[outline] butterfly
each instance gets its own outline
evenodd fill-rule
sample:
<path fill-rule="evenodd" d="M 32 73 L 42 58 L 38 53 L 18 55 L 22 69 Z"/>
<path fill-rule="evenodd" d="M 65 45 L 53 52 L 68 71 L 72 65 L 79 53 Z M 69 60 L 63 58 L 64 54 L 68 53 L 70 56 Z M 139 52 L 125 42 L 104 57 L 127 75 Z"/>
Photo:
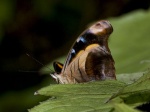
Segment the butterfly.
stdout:
<path fill-rule="evenodd" d="M 59 62 L 54 62 L 53 65 L 55 72 L 52 74 L 51 75 L 58 83 L 65 84 L 80 83 L 92 81 L 101 80 L 112 79 L 116 79 L 115 73 L 114 60 L 111 54 L 110 50 L 108 46 L 108 39 L 110 35 L 113 31 L 113 28 L 109 21 L 103 20 L 97 22 L 85 30 L 76 40 L 72 46 L 69 52 L 64 64 L 63 64 Z"/>

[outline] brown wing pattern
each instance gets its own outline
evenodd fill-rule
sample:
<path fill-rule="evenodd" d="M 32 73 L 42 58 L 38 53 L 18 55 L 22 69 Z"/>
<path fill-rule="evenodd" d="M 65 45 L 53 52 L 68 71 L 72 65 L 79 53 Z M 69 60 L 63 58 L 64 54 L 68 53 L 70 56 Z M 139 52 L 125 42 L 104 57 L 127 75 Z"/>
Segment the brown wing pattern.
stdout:
<path fill-rule="evenodd" d="M 52 77 L 56 79 L 59 83 L 65 84 L 72 83 L 79 83 L 91 81 L 96 80 L 115 79 L 116 79 L 115 72 L 114 61 L 111 55 L 111 53 L 108 46 L 108 39 L 110 34 L 112 33 L 113 29 L 111 25 L 108 21 L 103 20 L 96 23 L 83 32 L 77 39 L 71 48 L 70 52 L 69 52 L 66 60 L 64 66 L 59 69 L 53 74 L 51 74 Z M 61 73 L 60 71 L 61 69 Z"/>
<path fill-rule="evenodd" d="M 98 46 L 95 50 L 94 48 L 91 52 L 90 51 L 86 59 L 85 68 L 85 70 L 87 74 L 91 81 L 92 80 L 99 80 L 112 79 L 116 79 L 115 74 L 114 60 L 113 59 L 110 53 L 105 51 L 99 46 L 99 48 Z"/>

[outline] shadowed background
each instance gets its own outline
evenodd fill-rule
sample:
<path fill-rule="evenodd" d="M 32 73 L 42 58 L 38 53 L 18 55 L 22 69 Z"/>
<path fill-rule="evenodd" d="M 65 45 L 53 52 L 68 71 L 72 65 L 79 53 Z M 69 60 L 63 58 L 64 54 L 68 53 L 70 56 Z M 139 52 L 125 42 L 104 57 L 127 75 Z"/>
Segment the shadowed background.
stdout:
<path fill-rule="evenodd" d="M 112 17 L 116 17 L 134 10 L 141 9 L 148 10 L 150 4 L 149 0 L 137 0 L 139 1 L 133 0 L 84 0 L 80 1 L 72 0 L 74 1 L 66 0 L 13 0 L 15 1 L 7 0 L 1 0 L 0 3 L 0 57 L 0 83 L 1 87 L 0 91 L 0 111 L 5 112 L 9 111 L 14 112 L 23 112 L 27 111 L 27 109 L 37 105 L 39 101 L 44 100 L 43 97 L 33 95 L 36 90 L 51 83 L 51 79 L 49 75 L 42 75 L 38 73 L 39 69 L 43 67 L 38 63 L 31 58 L 32 56 L 45 65 L 51 61 L 63 55 L 66 55 L 70 47 L 76 38 L 86 27 L 90 23 L 102 19 L 106 19 Z M 31 55 L 30 57 L 25 54 L 27 53 Z"/>

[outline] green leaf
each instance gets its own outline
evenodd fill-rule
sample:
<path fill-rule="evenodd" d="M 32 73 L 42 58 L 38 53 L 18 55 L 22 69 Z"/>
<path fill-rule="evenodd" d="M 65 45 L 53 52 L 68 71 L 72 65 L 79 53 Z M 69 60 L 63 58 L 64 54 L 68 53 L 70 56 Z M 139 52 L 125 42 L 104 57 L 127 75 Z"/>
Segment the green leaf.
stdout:
<path fill-rule="evenodd" d="M 50 99 L 45 102 L 41 103 L 40 105 L 33 108 L 34 109 L 28 110 L 31 112 L 38 112 L 36 111 L 44 112 L 48 111 L 57 112 L 61 111 L 62 112 L 67 112 L 92 111 L 97 111 L 106 112 L 111 110 L 113 106 L 105 102 L 120 89 L 125 86 L 125 84 L 115 80 L 111 81 L 107 80 L 109 81 L 100 81 L 87 83 L 77 84 L 67 84 L 63 85 L 57 84 L 51 85 L 47 87 L 43 88 L 37 92 L 39 94 L 49 96 L 55 96 L 54 98 Z"/>
<path fill-rule="evenodd" d="M 142 76 L 143 76 L 144 72 L 140 72 L 136 73 L 132 73 L 128 74 L 130 73 L 118 74 L 117 76 L 117 80 L 118 80 L 127 84 L 132 84 L 133 83 Z"/>
<path fill-rule="evenodd" d="M 114 101 L 115 103 L 117 100 L 116 99 L 121 98 L 119 99 L 122 99 L 120 100 L 127 104 L 132 105 L 134 107 L 138 106 L 145 103 L 145 102 L 149 102 L 150 100 L 150 71 L 146 73 L 143 76 L 133 83 L 128 85 L 128 86 L 125 87 L 116 94 L 111 97 Z M 117 98 L 115 99 L 113 99 L 113 98 Z"/>
<path fill-rule="evenodd" d="M 107 112 L 115 108 L 115 111 L 120 112 L 122 112 L 128 110 L 132 112 L 137 111 L 132 108 L 149 101 L 150 99 L 150 85 L 149 87 L 150 81 L 149 82 L 150 76 L 150 72 L 147 72 L 141 77 L 133 83 L 128 85 L 119 81 L 113 80 L 99 81 L 86 83 L 76 84 L 53 84 L 47 87 L 43 88 L 36 92 L 36 94 L 45 95 L 45 96 L 49 96 L 52 98 L 48 100 L 43 102 L 39 105 L 29 110 L 29 112 L 45 112 L 49 111 L 56 112 L 63 112 L 70 111 L 68 112 L 87 111 L 96 111 Z M 124 104 L 120 103 L 122 102 L 126 103 Z M 107 102 L 112 101 L 109 103 Z"/>
<path fill-rule="evenodd" d="M 139 111 L 134 109 L 123 103 L 119 104 L 115 104 L 114 106 L 115 112 L 139 112 Z"/>
<path fill-rule="evenodd" d="M 107 81 L 99 81 L 86 83 L 72 84 L 53 84 L 47 87 L 40 89 L 42 90 L 37 91 L 37 94 L 48 96 L 65 96 L 72 95 L 70 96 L 75 95 L 87 95 L 92 94 L 99 95 L 101 94 L 110 95 L 116 92 L 116 90 L 117 90 L 123 87 L 125 84 L 118 81 L 113 81 L 109 80 Z"/>
<path fill-rule="evenodd" d="M 36 92 L 36 94 L 43 95 L 51 97 L 49 100 L 43 102 L 39 105 L 29 110 L 29 112 L 50 112 L 48 111 L 57 112 L 75 112 L 79 112 L 83 111 L 85 112 L 89 111 L 94 112 L 92 111 L 108 112 L 112 110 L 113 108 L 117 109 L 114 111 L 121 112 L 126 111 L 126 109 L 132 112 L 137 111 L 132 108 L 134 108 L 146 102 L 150 101 L 150 80 L 149 82 L 150 76 L 150 72 L 147 72 L 141 77 L 133 83 L 131 84 L 126 85 L 126 84 L 116 80 L 112 80 L 100 81 L 84 83 L 74 84 L 53 84 L 47 87 L 43 88 Z M 126 104 L 122 104 L 123 101 Z"/>

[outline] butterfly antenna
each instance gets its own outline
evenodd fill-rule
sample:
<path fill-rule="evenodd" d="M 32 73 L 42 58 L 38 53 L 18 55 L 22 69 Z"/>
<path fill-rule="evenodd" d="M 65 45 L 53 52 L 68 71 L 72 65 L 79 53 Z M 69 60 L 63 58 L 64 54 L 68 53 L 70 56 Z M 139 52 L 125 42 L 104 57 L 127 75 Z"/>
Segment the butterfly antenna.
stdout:
<path fill-rule="evenodd" d="M 22 70 L 18 70 L 18 72 L 25 72 L 34 73 L 38 73 L 38 71 L 30 71 Z"/>
<path fill-rule="evenodd" d="M 35 61 L 44 67 L 48 68 L 50 71 L 51 72 L 53 72 L 53 70 L 52 70 L 45 65 L 43 64 L 39 61 L 33 57 L 31 56 L 27 53 L 25 54 L 30 57 Z"/>

